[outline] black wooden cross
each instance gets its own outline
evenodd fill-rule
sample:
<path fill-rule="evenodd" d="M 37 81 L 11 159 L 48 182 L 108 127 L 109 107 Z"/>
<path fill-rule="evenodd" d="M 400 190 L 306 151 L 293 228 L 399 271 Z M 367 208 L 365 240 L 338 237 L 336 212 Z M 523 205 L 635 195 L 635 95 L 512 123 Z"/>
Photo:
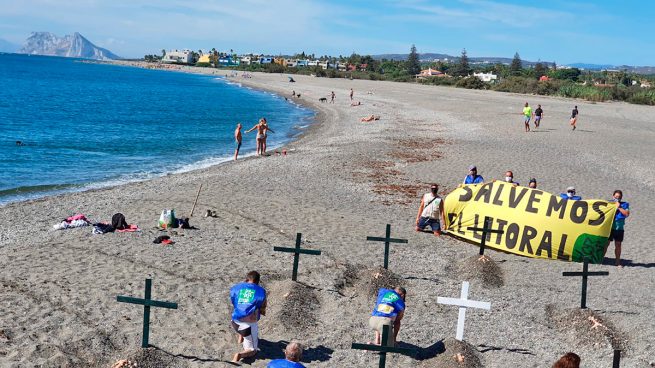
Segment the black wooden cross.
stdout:
<path fill-rule="evenodd" d="M 375 351 L 379 352 L 380 356 L 379 361 L 379 368 L 385 368 L 386 362 L 386 353 L 398 353 L 413 356 L 417 353 L 415 349 L 385 346 L 387 340 L 390 333 L 390 326 L 384 324 L 381 341 L 381 345 L 365 344 L 356 343 L 352 343 L 351 349 Z"/>
<path fill-rule="evenodd" d="M 613 363 L 613 368 L 620 368 L 620 362 L 621 354 L 621 350 L 616 349 L 614 350 Z"/>
<path fill-rule="evenodd" d="M 302 235 L 301 233 L 297 233 L 295 248 L 278 247 L 274 247 L 274 251 L 294 253 L 294 261 L 292 275 L 292 280 L 297 281 L 298 268 L 299 264 L 299 258 L 300 254 L 320 255 L 322 251 L 318 250 L 301 249 L 300 247 Z"/>
<path fill-rule="evenodd" d="M 482 231 L 482 237 L 480 247 L 479 256 L 483 256 L 485 251 L 487 236 L 493 233 L 502 234 L 505 232 L 502 230 L 492 230 L 492 219 L 486 215 L 484 219 L 484 224 L 482 228 L 472 227 L 468 227 L 467 230 L 472 231 Z"/>
<path fill-rule="evenodd" d="M 144 307 L 143 333 L 142 342 L 142 348 L 147 348 L 149 345 L 149 334 L 150 312 L 150 307 L 160 307 L 170 309 L 177 309 L 178 305 L 173 302 L 157 301 L 151 299 L 151 289 L 152 279 L 145 279 L 145 295 L 143 299 L 124 296 L 117 296 L 117 301 L 127 303 L 143 305 Z"/>
<path fill-rule="evenodd" d="M 391 243 L 408 243 L 408 239 L 396 239 L 390 237 L 391 231 L 391 225 L 387 223 L 386 228 L 386 235 L 384 238 L 380 237 L 375 237 L 367 236 L 366 241 L 381 241 L 385 242 L 384 264 L 384 268 L 388 270 L 389 247 Z"/>
<path fill-rule="evenodd" d="M 587 287 L 588 276 L 608 276 L 609 272 L 603 271 L 589 272 L 588 269 L 589 259 L 586 255 L 583 259 L 583 272 L 563 272 L 562 275 L 565 276 L 582 276 L 581 302 L 581 309 L 586 309 L 587 307 L 586 305 Z"/>

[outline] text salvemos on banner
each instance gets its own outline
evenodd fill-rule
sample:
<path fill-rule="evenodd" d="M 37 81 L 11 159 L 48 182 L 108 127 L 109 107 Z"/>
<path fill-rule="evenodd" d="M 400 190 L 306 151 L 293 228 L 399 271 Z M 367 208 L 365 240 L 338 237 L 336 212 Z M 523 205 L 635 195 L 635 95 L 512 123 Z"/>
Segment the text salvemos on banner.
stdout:
<path fill-rule="evenodd" d="M 486 246 L 495 249 L 529 257 L 556 259 L 579 262 L 587 255 L 594 264 L 602 262 L 604 251 L 614 218 L 616 209 L 615 203 L 604 200 L 568 200 L 540 190 L 517 186 L 509 183 L 496 181 L 484 184 L 470 185 L 462 185 L 447 195 L 444 202 L 445 228 L 452 235 L 480 244 L 482 237 L 481 231 L 467 231 L 468 227 L 483 228 L 485 215 L 492 219 L 491 225 L 492 229 L 503 230 L 504 234 L 487 234 Z"/>

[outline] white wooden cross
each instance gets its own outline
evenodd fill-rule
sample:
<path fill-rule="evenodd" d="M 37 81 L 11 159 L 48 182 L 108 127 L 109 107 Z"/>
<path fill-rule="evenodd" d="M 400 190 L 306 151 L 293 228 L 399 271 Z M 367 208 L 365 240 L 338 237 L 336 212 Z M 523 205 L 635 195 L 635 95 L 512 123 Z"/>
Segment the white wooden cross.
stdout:
<path fill-rule="evenodd" d="M 462 284 L 461 299 L 440 297 L 437 298 L 437 303 L 442 304 L 459 306 L 459 313 L 457 326 L 456 339 L 460 341 L 463 341 L 465 319 L 466 308 L 469 307 L 490 310 L 491 304 L 488 302 L 483 302 L 471 300 L 468 299 L 469 282 L 465 281 Z"/>

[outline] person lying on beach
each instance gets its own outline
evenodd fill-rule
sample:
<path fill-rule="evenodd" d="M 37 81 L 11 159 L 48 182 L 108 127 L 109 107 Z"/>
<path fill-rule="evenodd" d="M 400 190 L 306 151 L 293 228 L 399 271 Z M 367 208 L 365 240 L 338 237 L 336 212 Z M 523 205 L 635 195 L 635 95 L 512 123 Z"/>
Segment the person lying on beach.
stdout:
<path fill-rule="evenodd" d="M 230 289 L 230 299 L 234 308 L 231 324 L 238 336 L 239 343 L 243 345 L 243 351 L 236 353 L 233 358 L 232 362 L 238 362 L 242 359 L 255 356 L 258 350 L 258 322 L 261 316 L 266 314 L 267 301 L 266 290 L 259 285 L 260 279 L 260 275 L 257 271 L 252 271 L 247 274 L 245 282 L 238 283 Z"/>
<path fill-rule="evenodd" d="M 245 132 L 248 133 L 256 129 L 257 131 L 256 141 L 257 145 L 257 149 L 256 154 L 259 155 L 263 155 L 265 152 L 266 143 L 267 131 L 274 133 L 267 125 L 265 118 L 261 118 L 258 123 L 250 129 Z"/>
<path fill-rule="evenodd" d="M 371 116 L 363 117 L 359 120 L 362 122 L 370 122 L 375 120 L 379 120 L 380 118 L 380 116 L 373 115 L 369 115 Z"/>
<path fill-rule="evenodd" d="M 350 106 L 359 106 L 361 105 L 361 101 L 356 101 L 358 102 L 352 102 Z"/>
<path fill-rule="evenodd" d="M 375 339 L 373 344 L 378 345 L 384 344 L 387 346 L 394 346 L 401 326 L 401 321 L 404 316 L 406 291 L 403 287 L 397 287 L 392 290 L 383 288 L 379 290 L 375 306 L 369 321 L 369 325 L 375 332 Z M 390 327 L 390 332 L 387 341 L 381 342 L 381 334 L 385 325 Z"/>

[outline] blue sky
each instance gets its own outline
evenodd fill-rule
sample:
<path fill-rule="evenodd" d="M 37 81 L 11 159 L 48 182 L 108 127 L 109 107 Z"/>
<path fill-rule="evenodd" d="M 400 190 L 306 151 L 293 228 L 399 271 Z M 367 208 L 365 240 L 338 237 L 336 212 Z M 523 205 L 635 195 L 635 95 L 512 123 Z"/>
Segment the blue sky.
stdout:
<path fill-rule="evenodd" d="M 303 51 L 320 55 L 348 55 L 354 51 L 361 54 L 406 53 L 414 43 L 420 52 L 432 52 L 458 55 L 464 47 L 470 56 L 499 56 L 512 57 L 516 51 L 526 60 L 554 61 L 560 64 L 579 62 L 606 64 L 655 65 L 655 50 L 652 39 L 652 28 L 655 18 L 655 2 L 649 0 L 603 1 L 570 1 L 556 0 L 539 2 L 508 0 L 380 0 L 376 1 L 354 0 L 232 0 L 0 0 L 0 38 L 20 45 L 31 31 L 49 31 L 59 35 L 79 32 L 98 45 L 106 48 L 123 57 L 140 57 L 147 53 L 159 53 L 162 48 L 212 49 L 287 54 Z"/>

